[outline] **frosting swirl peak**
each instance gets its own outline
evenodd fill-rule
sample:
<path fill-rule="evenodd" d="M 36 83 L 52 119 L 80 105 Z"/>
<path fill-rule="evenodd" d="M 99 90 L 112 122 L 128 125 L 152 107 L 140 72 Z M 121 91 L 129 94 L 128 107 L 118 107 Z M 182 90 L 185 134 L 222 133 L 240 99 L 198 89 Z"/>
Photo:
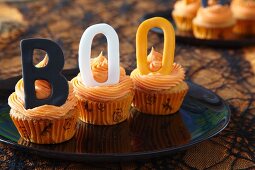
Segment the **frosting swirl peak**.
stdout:
<path fill-rule="evenodd" d="M 155 51 L 153 47 L 152 47 L 151 51 L 147 58 L 147 62 L 148 66 L 152 72 L 156 72 L 157 71 L 162 67 L 162 55 L 158 52 Z"/>
<path fill-rule="evenodd" d="M 95 58 L 91 59 L 90 64 L 91 64 L 91 68 L 93 75 L 94 79 L 98 82 L 100 83 L 105 82 L 108 78 L 108 61 L 105 56 L 104 58 L 102 51 L 99 56 Z M 124 77 L 126 75 L 125 70 L 123 67 L 120 67 L 120 78 Z"/>

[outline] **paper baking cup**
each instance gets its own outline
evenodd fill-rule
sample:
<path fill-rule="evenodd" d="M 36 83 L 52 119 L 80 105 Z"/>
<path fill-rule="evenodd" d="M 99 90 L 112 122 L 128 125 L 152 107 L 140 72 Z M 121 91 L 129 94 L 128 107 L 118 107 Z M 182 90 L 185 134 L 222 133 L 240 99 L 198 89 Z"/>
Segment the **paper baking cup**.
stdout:
<path fill-rule="evenodd" d="M 78 103 L 79 115 L 80 120 L 87 123 L 97 125 L 112 125 L 117 124 L 126 120 L 129 115 L 129 112 L 133 98 L 133 93 L 129 93 L 129 94 L 119 99 L 117 99 L 113 101 L 106 101 L 108 102 L 102 101 L 98 102 L 100 101 L 83 100 L 79 99 Z"/>
<path fill-rule="evenodd" d="M 224 28 L 209 28 L 201 26 L 199 26 L 195 24 L 193 24 L 193 33 L 196 38 L 203 39 L 228 39 L 233 37 L 233 26 L 231 26 Z"/>
<path fill-rule="evenodd" d="M 46 119 L 33 119 L 27 118 L 23 116 L 15 116 L 20 114 L 21 113 L 15 114 L 16 110 L 11 109 L 10 116 L 12 119 L 20 135 L 24 140 L 35 143 L 40 144 L 54 144 L 63 142 L 68 140 L 72 138 L 75 134 L 78 117 L 77 109 L 74 109 L 70 111 L 67 115 L 61 118 L 52 120 Z"/>
<path fill-rule="evenodd" d="M 234 33 L 244 35 L 254 35 L 255 33 L 255 20 L 237 20 L 236 24 L 234 28 Z"/>
<path fill-rule="evenodd" d="M 194 18 L 183 17 L 185 16 L 179 16 L 172 14 L 173 18 L 178 29 L 182 31 L 192 31 L 192 19 Z"/>
<path fill-rule="evenodd" d="M 152 91 L 148 91 L 137 89 L 135 89 L 135 94 L 133 102 L 133 107 L 137 109 L 139 111 L 143 113 L 151 114 L 156 115 L 166 115 L 174 113 L 178 111 L 188 90 L 188 88 L 181 91 L 174 93 L 161 91 L 161 92 Z"/>

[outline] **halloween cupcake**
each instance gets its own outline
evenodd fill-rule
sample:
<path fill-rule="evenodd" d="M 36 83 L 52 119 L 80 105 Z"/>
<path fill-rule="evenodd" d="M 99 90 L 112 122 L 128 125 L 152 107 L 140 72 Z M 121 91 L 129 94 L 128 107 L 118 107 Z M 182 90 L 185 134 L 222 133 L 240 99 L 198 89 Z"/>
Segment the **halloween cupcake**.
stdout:
<path fill-rule="evenodd" d="M 236 20 L 236 24 L 234 28 L 234 33 L 236 33 L 242 35 L 248 35 L 255 34 L 255 1 L 253 0 L 233 0 L 231 4 L 231 9 Z"/>
<path fill-rule="evenodd" d="M 10 116 L 14 123 L 19 133 L 24 140 L 27 141 L 39 144 L 51 144 L 60 143 L 68 140 L 72 138 L 76 131 L 76 126 L 78 118 L 78 115 L 76 107 L 77 103 L 77 100 L 74 95 L 73 91 L 73 87 L 71 83 L 69 83 L 69 92 L 68 97 L 66 101 L 62 106 L 46 105 L 39 106 L 31 109 L 25 109 L 24 94 L 24 87 L 23 78 L 17 82 L 15 88 L 15 92 L 10 95 L 8 102 L 11 108 L 10 112 Z M 50 96 L 51 92 L 51 88 L 50 84 L 46 81 L 42 80 L 36 80 L 35 83 L 35 91 L 37 99 L 44 99 Z M 48 57 L 44 57 L 46 58 L 38 64 L 37 67 L 42 67 L 46 66 L 48 61 Z"/>
<path fill-rule="evenodd" d="M 196 38 L 203 39 L 218 39 L 222 38 L 224 39 L 228 39 L 232 37 L 232 30 L 235 24 L 235 20 L 229 6 L 228 5 L 214 4 L 210 5 L 204 4 L 198 11 L 197 15 L 193 20 L 193 33 Z"/>
<path fill-rule="evenodd" d="M 184 80 L 185 76 L 185 72 L 181 65 L 173 62 L 174 57 L 175 39 L 175 34 L 172 26 L 166 19 L 155 17 L 156 18 L 149 19 L 145 21 L 139 26 L 136 37 L 136 46 L 137 68 L 131 72 L 131 78 L 133 79 L 134 85 L 135 94 L 133 102 L 133 106 L 139 111 L 145 113 L 157 115 L 166 115 L 174 113 L 178 111 L 188 90 L 188 85 Z M 163 56 L 152 48 L 151 52 L 147 57 L 147 34 L 150 28 L 154 27 L 158 27 L 164 30 L 164 42 L 165 40 Z"/>
<path fill-rule="evenodd" d="M 182 31 L 192 31 L 192 21 L 194 17 L 195 17 L 198 10 L 200 6 L 200 1 L 198 0 L 179 0 L 175 3 L 174 8 L 173 12 L 172 10 L 172 15 L 178 29 Z"/>
<path fill-rule="evenodd" d="M 123 67 L 119 66 L 119 42 L 117 34 L 113 28 L 106 24 L 98 24 L 90 27 L 85 31 L 81 39 L 79 50 L 79 61 L 80 73 L 72 81 L 75 91 L 76 97 L 78 98 L 79 118 L 84 122 L 97 125 L 113 125 L 122 122 L 127 119 L 134 94 L 133 89 L 133 83 L 130 77 L 126 75 L 126 73 Z M 90 59 L 91 42 L 94 36 L 99 33 L 102 33 L 106 35 L 108 44 L 108 60 L 104 57 L 102 53 L 97 58 Z M 82 62 L 86 60 L 87 62 Z"/>

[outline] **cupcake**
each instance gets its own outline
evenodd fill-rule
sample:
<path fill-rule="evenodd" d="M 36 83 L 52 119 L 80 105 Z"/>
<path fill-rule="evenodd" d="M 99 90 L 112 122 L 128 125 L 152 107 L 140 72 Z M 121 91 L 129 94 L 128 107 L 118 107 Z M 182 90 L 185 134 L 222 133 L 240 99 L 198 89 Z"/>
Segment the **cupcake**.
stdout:
<path fill-rule="evenodd" d="M 210 4 L 207 6 L 202 6 L 198 11 L 197 15 L 193 20 L 193 33 L 196 38 L 203 39 L 222 39 L 220 38 L 227 39 L 232 38 L 232 30 L 235 24 L 235 20 L 229 6 L 228 5 L 214 4 Z"/>
<path fill-rule="evenodd" d="M 10 116 L 20 135 L 24 140 L 34 143 L 41 144 L 54 144 L 63 142 L 68 140 L 72 138 L 76 131 L 76 126 L 78 118 L 78 114 L 76 106 L 77 104 L 77 100 L 74 95 L 73 91 L 73 87 L 71 83 L 69 83 L 69 93 L 68 97 L 66 101 L 63 105 L 59 106 L 49 105 L 43 105 L 30 109 L 25 109 L 24 94 L 24 87 L 23 78 L 17 82 L 15 88 L 15 92 L 9 96 L 8 103 L 11 108 L 10 112 Z M 51 92 L 51 88 L 50 84 L 46 81 L 42 80 L 35 80 L 35 91 L 37 99 L 44 99 L 50 96 Z M 48 57 L 45 57 L 43 61 L 41 61 L 36 67 L 43 67 L 47 65 L 48 61 Z"/>
<path fill-rule="evenodd" d="M 231 4 L 231 9 L 236 20 L 236 24 L 234 28 L 234 33 L 236 33 L 242 35 L 250 35 L 255 34 L 255 1 L 253 0 L 233 0 Z"/>
<path fill-rule="evenodd" d="M 137 31 L 136 38 L 136 48 L 137 68 L 131 72 L 131 77 L 134 83 L 134 88 L 135 94 L 134 99 L 132 104 L 138 111 L 149 114 L 158 115 L 166 115 L 174 113 L 178 111 L 188 90 L 188 86 L 186 82 L 184 82 L 185 72 L 181 65 L 174 63 L 175 38 L 175 34 L 174 30 L 172 26 L 166 19 L 159 17 L 155 17 L 142 22 Z M 164 35 L 164 43 L 163 56 L 152 48 L 150 53 L 147 57 L 147 36 L 149 29 L 156 27 L 163 29 Z"/>
<path fill-rule="evenodd" d="M 112 125 L 117 124 L 126 120 L 129 114 L 130 107 L 134 96 L 133 87 L 133 83 L 130 77 L 126 75 L 124 68 L 120 66 L 119 59 L 119 41 L 117 33 L 110 25 L 103 23 L 88 27 L 84 32 L 81 38 L 79 46 L 79 66 L 80 72 L 72 81 L 77 99 L 78 97 L 79 118 L 84 122 L 96 125 Z M 98 57 L 91 59 L 91 49 L 93 38 L 98 34 L 102 34 L 107 38 L 108 60 L 103 56 L 102 52 Z"/>
<path fill-rule="evenodd" d="M 194 17 L 195 17 L 198 10 L 200 6 L 200 1 L 198 0 L 179 0 L 175 3 L 174 8 L 174 9 L 172 12 L 172 16 L 175 22 L 178 29 L 182 31 L 192 31 L 192 21 Z"/>
<path fill-rule="evenodd" d="M 185 72 L 181 65 L 174 63 L 172 71 L 168 74 L 164 75 L 165 74 L 155 74 L 151 73 L 146 75 L 140 75 L 138 68 L 131 72 L 131 78 L 133 79 L 134 85 L 135 94 L 133 102 L 133 106 L 139 111 L 145 113 L 157 115 L 166 115 L 177 112 L 179 109 L 188 90 L 188 84 L 184 81 L 185 76 Z M 147 58 L 148 66 L 152 72 L 159 70 L 162 66 L 162 54 L 156 52 L 153 48 Z"/>
<path fill-rule="evenodd" d="M 73 85 L 76 96 L 78 99 L 79 117 L 82 121 L 90 124 L 101 125 L 111 125 L 116 124 L 122 122 L 127 119 L 134 94 L 133 89 L 133 83 L 130 77 L 126 75 L 125 69 L 121 66 L 120 68 L 119 82 L 115 84 L 111 85 L 95 86 L 88 86 L 83 83 L 82 78 L 80 72 L 72 81 Z M 98 57 L 91 59 L 90 64 L 93 77 L 96 81 L 100 83 L 105 82 L 108 78 L 108 61 L 101 53 Z"/>

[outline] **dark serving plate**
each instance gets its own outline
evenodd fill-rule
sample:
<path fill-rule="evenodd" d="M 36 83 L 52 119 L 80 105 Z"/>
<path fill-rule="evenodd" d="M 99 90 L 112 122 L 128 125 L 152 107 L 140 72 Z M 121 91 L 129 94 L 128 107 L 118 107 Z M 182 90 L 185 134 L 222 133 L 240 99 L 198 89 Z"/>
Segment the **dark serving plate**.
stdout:
<path fill-rule="evenodd" d="M 207 39 L 198 39 L 194 37 L 192 32 L 189 32 L 179 31 L 176 26 L 171 14 L 172 13 L 172 9 L 170 9 L 166 11 L 159 11 L 147 14 L 142 17 L 141 22 L 150 18 L 155 17 L 161 17 L 165 18 L 171 22 L 176 32 L 176 41 L 178 42 L 191 44 L 196 45 L 203 45 L 215 47 L 228 48 L 232 48 L 243 47 L 253 45 L 255 45 L 255 37 L 241 37 L 233 34 L 233 38 L 231 39 L 226 40 L 222 39 L 206 40 Z M 161 29 L 157 28 L 154 28 L 151 30 L 157 33 L 163 35 L 163 31 Z"/>
<path fill-rule="evenodd" d="M 10 108 L 7 103 L 7 99 L 15 84 L 20 77 L 9 78 L 9 87 L 8 81 L 4 81 L 6 86 L 0 85 L 2 102 L 0 102 L 0 141 L 13 147 L 19 150 L 28 152 L 46 157 L 57 159 L 62 159 L 81 162 L 118 161 L 125 161 L 141 159 L 145 159 L 167 155 L 180 151 L 206 140 L 214 136 L 223 130 L 227 125 L 230 119 L 230 111 L 228 105 L 219 97 L 211 91 L 193 83 L 188 82 L 190 88 L 186 96 L 180 111 L 174 114 L 166 116 L 154 116 L 143 114 L 131 108 L 129 119 L 124 122 L 113 126 L 99 126 L 91 125 L 79 122 L 77 131 L 74 137 L 70 140 L 61 144 L 49 145 L 40 145 L 27 142 L 21 138 L 9 115 Z M 69 80 L 78 73 L 78 69 L 68 70 L 63 72 Z"/>
<path fill-rule="evenodd" d="M 13 147 L 19 150 L 28 152 L 46 157 L 57 159 L 62 159 L 81 162 L 118 161 L 123 161 L 152 158 L 174 153 L 185 149 L 214 136 L 223 130 L 227 125 L 230 119 L 230 111 L 228 105 L 218 96 L 209 90 L 202 87 L 191 82 L 187 82 L 190 88 L 186 96 L 180 111 L 174 114 L 166 116 L 152 116 L 141 113 L 132 108 L 128 120 L 117 125 L 109 126 L 99 126 L 91 125 L 79 122 L 77 131 L 74 137 L 70 140 L 61 144 L 49 145 L 42 145 L 30 143 L 23 140 L 20 136 L 9 115 L 10 108 L 7 103 L 8 96 L 13 89 L 15 84 L 20 77 L 15 77 L 5 81 L 5 86 L 1 85 L 0 110 L 0 141 Z M 63 70 L 64 75 L 69 79 L 77 75 L 79 69 Z"/>

